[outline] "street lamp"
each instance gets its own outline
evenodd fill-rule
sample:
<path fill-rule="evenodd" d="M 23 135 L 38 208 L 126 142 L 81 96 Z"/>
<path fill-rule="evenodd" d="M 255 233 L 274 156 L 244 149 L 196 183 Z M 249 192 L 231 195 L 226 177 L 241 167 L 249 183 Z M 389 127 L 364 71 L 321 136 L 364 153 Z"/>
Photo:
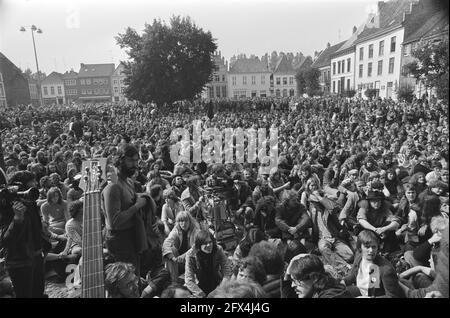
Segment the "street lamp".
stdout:
<path fill-rule="evenodd" d="M 42 34 L 42 30 L 34 25 L 30 25 L 32 26 L 21 27 L 20 30 L 21 32 L 25 32 L 27 27 L 28 28 L 32 29 L 31 30 L 33 44 L 35 59 L 37 71 L 38 87 L 37 86 L 38 92 L 38 96 L 41 107 L 43 105 L 41 89 L 41 83 L 40 74 L 36 49 L 35 41 L 34 36 L 34 32 L 39 33 L 37 34 Z"/>

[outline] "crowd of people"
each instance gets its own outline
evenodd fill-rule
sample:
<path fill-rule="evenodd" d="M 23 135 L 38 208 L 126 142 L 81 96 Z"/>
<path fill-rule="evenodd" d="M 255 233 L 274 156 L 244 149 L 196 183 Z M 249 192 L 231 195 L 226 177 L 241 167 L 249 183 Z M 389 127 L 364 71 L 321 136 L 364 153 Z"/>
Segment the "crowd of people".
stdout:
<path fill-rule="evenodd" d="M 414 99 L 412 103 L 378 99 L 368 100 L 333 97 L 315 98 L 263 98 L 259 99 L 181 102 L 162 106 L 134 102 L 11 108 L 2 113 L 3 176 L 0 181 L 0 295 L 4 297 L 45 297 L 44 275 L 52 269 L 62 281 L 66 278 L 65 266 L 70 263 L 81 265 L 85 190 L 81 186 L 83 161 L 94 158 L 107 158 L 106 177 L 101 186 L 101 213 L 105 271 L 104 284 L 109 297 L 177 298 L 230 297 L 259 298 L 410 297 L 448 297 L 448 256 L 449 144 L 448 105 L 436 100 Z M 170 138 L 174 128 L 184 128 L 191 132 L 195 121 L 200 121 L 203 127 L 255 129 L 278 129 L 278 161 L 270 170 L 261 169 L 265 162 L 244 163 L 171 161 L 171 147 L 180 140 Z M 83 283 L 81 274 L 75 278 L 75 288 Z M 229 230 L 232 237 L 226 243 L 223 236 Z M 191 139 L 187 149 L 196 151 Z"/>

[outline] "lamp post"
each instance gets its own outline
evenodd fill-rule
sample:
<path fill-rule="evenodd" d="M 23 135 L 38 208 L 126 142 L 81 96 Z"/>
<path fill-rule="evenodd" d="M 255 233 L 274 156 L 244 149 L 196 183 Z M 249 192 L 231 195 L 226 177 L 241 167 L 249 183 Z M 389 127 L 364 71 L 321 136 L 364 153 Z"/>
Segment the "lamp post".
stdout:
<path fill-rule="evenodd" d="M 36 27 L 35 25 L 30 25 L 32 26 L 23 27 L 23 25 L 20 29 L 21 32 L 25 32 L 28 27 L 30 28 L 32 37 L 34 52 L 36 65 L 37 71 L 37 78 L 38 86 L 37 84 L 38 95 L 40 106 L 42 106 L 43 105 L 41 87 L 41 81 L 37 55 L 35 41 L 34 36 L 34 32 L 41 34 L 43 33 L 41 29 Z"/>

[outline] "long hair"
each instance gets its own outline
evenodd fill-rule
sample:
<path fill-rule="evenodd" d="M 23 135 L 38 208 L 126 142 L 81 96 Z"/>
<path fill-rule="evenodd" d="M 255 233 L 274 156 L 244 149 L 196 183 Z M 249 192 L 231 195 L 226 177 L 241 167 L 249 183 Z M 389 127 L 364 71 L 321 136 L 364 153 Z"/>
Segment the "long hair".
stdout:
<path fill-rule="evenodd" d="M 58 194 L 58 199 L 57 204 L 62 204 L 63 199 L 61 191 L 58 187 L 52 187 L 48 190 L 47 195 L 47 202 L 50 203 L 50 198 L 56 194 Z"/>
<path fill-rule="evenodd" d="M 106 265 L 105 270 L 105 279 L 104 281 L 105 287 L 109 294 L 113 296 L 120 295 L 120 290 L 118 284 L 121 280 L 128 276 L 130 273 L 134 273 L 135 269 L 133 265 L 129 263 L 120 262 L 117 262 Z"/>
<path fill-rule="evenodd" d="M 177 230 L 182 231 L 182 230 L 179 224 L 182 221 L 189 221 L 189 227 L 187 233 L 199 230 L 199 228 L 200 228 L 198 223 L 188 211 L 180 211 L 177 215 L 175 219 L 176 224 L 175 227 Z"/>
<path fill-rule="evenodd" d="M 326 289 L 327 287 L 335 285 L 336 281 L 331 275 L 331 274 L 325 271 L 324 264 L 317 255 L 311 254 L 300 258 L 294 261 L 291 265 L 291 277 L 296 280 L 301 281 L 312 280 L 313 293 L 318 293 Z"/>

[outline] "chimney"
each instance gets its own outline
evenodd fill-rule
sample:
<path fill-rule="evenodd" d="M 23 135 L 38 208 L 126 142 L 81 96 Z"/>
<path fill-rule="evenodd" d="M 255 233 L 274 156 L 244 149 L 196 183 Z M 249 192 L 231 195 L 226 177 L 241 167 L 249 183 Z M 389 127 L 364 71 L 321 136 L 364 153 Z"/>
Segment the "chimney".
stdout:
<path fill-rule="evenodd" d="M 378 13 L 379 15 L 381 11 L 385 4 L 385 2 L 383 1 L 378 1 Z"/>
<path fill-rule="evenodd" d="M 327 44 L 327 48 L 331 48 L 329 47 L 331 46 L 329 42 Z"/>
<path fill-rule="evenodd" d="M 355 34 L 357 30 L 357 28 L 358 27 L 354 26 L 353 25 L 352 34 Z"/>

